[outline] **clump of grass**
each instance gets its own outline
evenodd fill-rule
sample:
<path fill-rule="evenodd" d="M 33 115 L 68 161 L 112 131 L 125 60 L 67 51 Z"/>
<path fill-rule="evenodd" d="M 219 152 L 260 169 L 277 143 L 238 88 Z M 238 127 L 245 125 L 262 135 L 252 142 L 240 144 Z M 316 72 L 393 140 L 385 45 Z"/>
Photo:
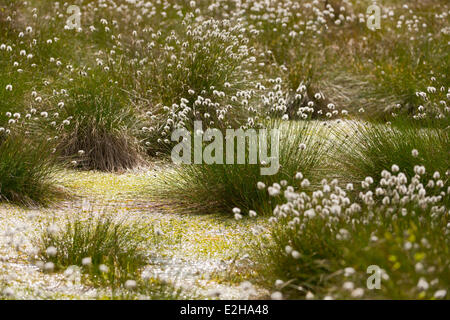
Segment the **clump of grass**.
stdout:
<path fill-rule="evenodd" d="M 60 141 L 58 147 L 62 156 L 66 159 L 77 160 L 76 166 L 83 169 L 91 169 L 105 171 L 115 171 L 132 168 L 141 162 L 138 145 L 133 135 L 133 130 L 136 126 L 137 119 L 131 106 L 127 105 L 126 97 L 109 82 L 109 78 L 101 70 L 88 76 L 79 78 L 69 92 L 69 96 L 62 109 L 61 115 L 67 121 L 58 127 L 61 131 Z M 84 151 L 83 156 L 79 157 L 80 150 Z"/>
<path fill-rule="evenodd" d="M 422 37 L 412 40 L 403 35 L 387 36 L 382 40 L 376 39 L 377 46 L 365 59 L 372 59 L 372 63 L 357 63 L 361 73 L 367 75 L 367 85 L 362 88 L 359 93 L 359 107 L 364 106 L 367 112 L 366 118 L 390 118 L 398 114 L 409 115 L 417 113 L 415 109 L 421 105 L 426 106 L 429 113 L 442 113 L 443 106 L 434 106 L 432 111 L 429 102 L 424 102 L 417 93 L 423 91 L 427 91 L 427 87 L 435 87 L 437 93 L 442 86 L 445 88 L 448 81 L 447 77 L 449 69 L 449 54 L 442 36 L 438 34 L 432 38 Z M 426 93 L 433 98 L 438 94 Z"/>
<path fill-rule="evenodd" d="M 91 282 L 98 285 L 117 287 L 123 284 L 130 279 L 135 279 L 139 271 L 148 261 L 143 249 L 145 238 L 144 227 L 137 224 L 130 224 L 125 221 L 118 221 L 109 216 L 91 217 L 84 220 L 79 219 L 67 222 L 63 230 L 59 231 L 50 226 L 44 231 L 38 244 L 39 252 L 38 256 L 42 261 L 53 263 L 54 270 L 63 270 L 70 266 L 79 266 L 88 275 Z"/>
<path fill-rule="evenodd" d="M 204 164 L 182 165 L 176 169 L 174 174 L 164 179 L 164 185 L 158 186 L 163 190 L 158 193 L 166 194 L 186 204 L 188 208 L 195 210 L 230 210 L 236 206 L 244 211 L 255 210 L 264 214 L 270 213 L 279 200 L 278 194 L 271 196 L 266 191 L 258 190 L 258 182 L 268 186 L 283 180 L 294 185 L 298 188 L 307 189 L 307 187 L 300 187 L 301 181 L 295 179 L 296 173 L 300 171 L 310 177 L 320 173 L 321 168 L 328 146 L 324 139 L 325 132 L 323 126 L 318 123 L 306 121 L 298 122 L 274 122 L 271 126 L 280 130 L 279 159 L 280 168 L 274 175 L 261 175 L 261 167 L 268 167 L 260 164 L 249 164 L 249 143 L 246 144 L 246 155 L 245 164 L 226 164 L 224 155 L 224 164 Z M 279 186 L 275 185 L 275 189 Z"/>
<path fill-rule="evenodd" d="M 33 142 L 24 135 L 17 133 L 12 133 L 8 135 L 0 132 L 0 201 L 4 201 L 26 205 L 38 205 L 47 204 L 56 193 L 54 185 L 53 178 L 55 171 L 55 159 L 48 142 L 44 140 L 40 142 Z"/>
<path fill-rule="evenodd" d="M 338 131 L 340 143 L 338 143 L 336 163 L 338 163 L 341 179 L 350 182 L 358 182 L 369 176 L 377 179 L 381 171 L 385 169 L 389 170 L 394 165 L 400 167 L 410 179 L 415 175 L 414 168 L 417 164 L 424 165 L 427 169 L 426 178 L 431 179 L 434 172 L 438 171 L 444 174 L 443 180 L 448 180 L 447 172 L 450 167 L 450 155 L 448 147 L 450 143 L 448 132 L 444 129 L 432 127 L 422 127 L 409 120 L 400 120 L 390 125 L 353 122 L 346 122 Z"/>
<path fill-rule="evenodd" d="M 371 185 L 355 200 L 350 200 L 350 194 L 335 181 L 330 182 L 324 181 L 323 186 L 311 194 L 288 193 L 286 203 L 276 208 L 272 219 L 275 224 L 267 237 L 263 237 L 254 251 L 263 280 L 275 290 L 283 292 L 286 298 L 375 298 L 402 299 L 442 298 L 446 296 L 450 281 L 448 270 L 450 243 L 448 237 L 448 203 L 449 197 L 447 187 L 439 183 L 440 177 L 434 176 L 435 186 L 425 186 L 426 179 L 417 173 L 412 179 L 407 179 L 405 173 L 384 171 L 381 175 L 387 182 Z M 379 289 L 369 290 L 366 283 L 370 275 L 367 270 L 372 264 L 378 267 L 381 284 Z M 436 198 L 435 193 L 442 195 Z"/>
<path fill-rule="evenodd" d="M 168 138 L 174 129 L 182 127 L 192 131 L 194 120 L 202 120 L 207 127 L 224 129 L 230 126 L 237 127 L 249 117 L 250 111 L 249 97 L 255 76 L 248 70 L 254 58 L 251 54 L 253 48 L 246 46 L 246 36 L 242 40 L 240 30 L 243 26 L 236 21 L 209 19 L 202 21 L 193 21 L 191 15 L 186 15 L 183 21 L 167 35 L 160 35 L 152 41 L 152 45 L 137 49 L 144 56 L 148 57 L 148 62 L 143 63 L 142 71 L 143 75 L 139 77 L 139 85 L 135 90 L 139 103 L 149 116 L 146 129 L 150 130 L 145 139 L 150 154 L 165 153 L 173 145 Z M 166 50 L 170 44 L 170 53 Z"/>

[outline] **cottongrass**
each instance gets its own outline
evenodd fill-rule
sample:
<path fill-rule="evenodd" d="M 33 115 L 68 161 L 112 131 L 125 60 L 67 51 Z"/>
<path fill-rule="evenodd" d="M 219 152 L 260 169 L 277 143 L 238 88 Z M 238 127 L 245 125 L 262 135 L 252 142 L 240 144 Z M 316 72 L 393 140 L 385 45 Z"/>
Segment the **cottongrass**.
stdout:
<path fill-rule="evenodd" d="M 60 271 L 72 266 L 79 266 L 88 275 L 91 282 L 98 285 L 117 287 L 136 277 L 139 271 L 147 263 L 147 257 L 143 249 L 145 241 L 145 235 L 148 229 L 137 223 L 130 223 L 126 221 L 120 221 L 107 215 L 98 217 L 91 216 L 84 220 L 80 219 L 68 220 L 63 229 L 59 230 L 50 227 L 45 229 L 37 245 L 39 249 L 38 256 L 40 263 L 52 263 L 53 268 L 47 271 Z"/>
<path fill-rule="evenodd" d="M 403 182 L 419 175 L 423 181 L 417 185 L 417 200 L 441 196 L 448 208 L 448 128 L 449 98 L 448 1 L 419 1 L 403 4 L 392 1 L 383 6 L 382 29 L 373 32 L 367 28 L 366 3 L 359 1 L 269 1 L 257 0 L 240 3 L 215 1 L 198 2 L 158 1 L 122 1 L 119 8 L 113 3 L 86 1 L 80 5 L 83 16 L 83 30 L 67 30 L 64 12 L 68 5 L 47 1 L 7 1 L 0 5 L 0 123 L 0 135 L 29 117 L 46 124 L 48 138 L 59 142 L 58 150 L 73 168 L 118 171 L 135 167 L 140 159 L 139 138 L 153 156 L 170 149 L 169 135 L 174 129 L 200 119 L 213 128 L 249 126 L 266 116 L 284 119 L 347 116 L 346 108 L 356 118 L 389 120 L 411 116 L 417 121 L 415 126 L 362 124 L 343 134 L 337 144 L 335 171 L 328 175 L 339 179 L 352 204 L 369 201 L 368 189 L 374 194 L 376 205 L 362 205 L 363 216 L 354 215 L 355 225 L 344 224 L 335 232 L 340 241 L 362 234 L 361 244 L 368 238 L 359 226 L 368 221 L 368 230 L 374 230 L 373 242 L 390 254 L 389 263 L 374 254 L 386 270 L 412 274 L 401 260 L 411 261 L 390 251 L 416 250 L 415 245 L 424 246 L 422 239 L 398 244 L 393 239 L 402 238 L 400 231 L 424 234 L 433 248 L 440 242 L 436 209 L 417 209 L 423 220 L 403 217 L 395 237 L 389 238 L 381 231 L 394 229 L 400 222 L 399 213 L 391 226 L 384 222 L 391 208 L 398 208 L 396 195 L 386 195 L 386 184 L 394 175 Z M 290 185 L 288 204 L 304 191 L 308 195 L 315 190 L 323 174 L 318 169 L 329 165 L 332 159 L 324 159 L 324 146 L 295 136 L 298 129 L 304 138 L 305 130 L 294 128 L 282 152 L 282 168 L 275 177 L 261 177 L 258 166 L 221 165 L 181 167 L 168 180 L 169 186 L 158 186 L 173 200 L 204 211 L 221 210 L 240 219 L 247 214 L 252 217 L 269 213 L 284 201 L 283 194 Z M 306 226 L 312 230 L 306 238 L 312 243 L 290 241 L 298 236 L 283 230 L 278 236 L 286 255 L 306 265 L 307 276 L 299 276 L 294 269 L 281 270 L 284 288 L 273 297 L 288 297 L 291 284 L 283 275 L 292 271 L 292 278 L 309 279 L 304 285 L 295 289 L 308 299 L 339 297 L 341 287 L 350 298 L 364 298 L 369 294 L 359 278 L 334 281 L 333 276 L 320 276 L 333 269 L 334 253 L 354 265 L 336 267 L 346 277 L 358 277 L 362 274 L 354 257 L 347 258 L 345 248 L 333 249 L 328 220 L 321 226 L 322 213 L 315 203 L 299 211 L 303 218 L 316 222 Z M 52 171 L 46 169 L 46 148 L 38 159 L 39 147 L 29 146 L 27 138 L 8 139 L 0 145 L 0 197 L 4 200 L 23 203 L 41 202 L 50 189 Z M 397 289 L 389 286 L 386 296 L 416 296 L 417 290 L 426 297 L 443 298 L 447 293 L 436 280 L 424 262 L 433 259 L 439 267 L 446 258 L 424 249 L 426 256 L 413 267 L 420 277 L 414 275 Z M 334 204 L 323 204 L 333 217 L 346 213 L 335 191 L 337 183 L 329 181 L 319 190 Z M 96 265 L 103 276 L 113 272 L 110 265 L 82 252 L 76 261 L 85 271 Z M 125 275 L 120 284 L 135 292 L 141 281 Z M 42 250 L 49 258 L 58 258 L 61 251 L 59 245 L 50 245 Z M 43 262 L 42 267 L 48 272 L 61 269 L 56 260 Z M 318 254 L 325 259 L 305 258 L 305 251 Z M 348 248 L 366 256 L 355 243 Z M 423 124 L 423 118 L 436 118 L 433 124 Z M 336 286 L 321 290 L 324 284 Z M 449 254 L 444 244 L 442 255 Z M 26 127 L 35 135 L 35 127 Z M 417 289 L 407 285 L 415 281 Z M 130 17 L 139 17 L 131 24 Z"/>
<path fill-rule="evenodd" d="M 384 170 L 376 180 L 381 182 L 368 185 L 366 189 L 356 194 L 341 186 L 337 180 L 330 181 L 322 180 L 322 187 L 311 193 L 296 192 L 291 185 L 282 189 L 286 202 L 276 207 L 271 218 L 273 226 L 269 233 L 261 237 L 254 254 L 260 266 L 259 270 L 265 282 L 275 283 L 274 290 L 282 289 L 287 298 L 305 297 L 309 299 L 314 298 L 360 299 L 365 298 L 412 299 L 445 297 L 444 291 L 450 284 L 448 269 L 450 253 L 449 186 L 426 185 L 427 179 L 418 172 L 410 179 L 401 168 L 395 172 Z M 380 290 L 369 290 L 368 285 L 368 268 L 373 265 L 378 266 L 381 284 Z M 435 175 L 435 183 L 440 179 Z"/>
<path fill-rule="evenodd" d="M 378 174 L 383 170 L 390 170 L 392 166 L 401 168 L 408 178 L 412 178 L 415 174 L 415 166 L 419 164 L 426 167 L 425 184 L 433 177 L 434 172 L 439 171 L 444 182 L 448 181 L 448 171 L 450 167 L 450 157 L 449 148 L 450 142 L 448 130 L 434 127 L 423 127 L 410 120 L 403 119 L 395 122 L 390 125 L 355 122 L 345 122 L 341 125 L 335 126 L 337 135 L 337 147 L 334 158 L 336 165 L 336 173 L 340 180 L 352 183 L 359 187 L 359 182 L 367 177 L 372 177 L 377 184 L 382 177 Z"/>
<path fill-rule="evenodd" d="M 59 103 L 57 109 L 61 123 L 55 123 L 49 119 L 47 128 L 53 133 L 55 129 L 58 136 L 58 149 L 63 159 L 70 160 L 73 166 L 77 168 L 106 171 L 115 171 L 133 168 L 142 162 L 137 141 L 134 137 L 132 132 L 138 121 L 132 109 L 126 105 L 126 99 L 121 91 L 109 86 L 108 76 L 94 71 L 90 75 L 80 76 L 72 83 L 66 101 Z"/>
<path fill-rule="evenodd" d="M 272 128 L 277 128 L 281 129 L 279 157 L 280 169 L 275 175 L 261 175 L 260 164 L 248 164 L 248 148 L 246 152 L 246 164 L 218 164 L 182 165 L 175 169 L 175 173 L 164 178 L 164 184 L 158 185 L 155 194 L 160 196 L 169 195 L 171 199 L 179 201 L 189 210 L 208 212 L 219 210 L 223 212 L 231 212 L 233 208 L 239 209 L 238 215 L 245 214 L 269 214 L 280 200 L 279 194 L 280 184 L 290 184 L 301 190 L 309 189 L 310 184 L 307 179 L 300 179 L 295 175 L 299 170 L 311 176 L 319 176 L 324 157 L 329 147 L 325 140 L 325 131 L 323 126 L 318 123 L 309 121 L 289 122 L 273 122 Z M 259 190 L 257 186 L 268 186 L 268 190 Z"/>

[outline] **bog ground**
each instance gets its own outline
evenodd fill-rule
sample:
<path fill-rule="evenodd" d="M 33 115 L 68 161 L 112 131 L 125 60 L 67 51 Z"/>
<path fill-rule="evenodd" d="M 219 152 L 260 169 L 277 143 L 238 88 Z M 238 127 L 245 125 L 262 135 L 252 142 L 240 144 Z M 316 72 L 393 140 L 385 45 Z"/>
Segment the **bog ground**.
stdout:
<path fill-rule="evenodd" d="M 448 299 L 450 283 L 450 146 L 449 135 L 450 9 L 448 1 L 288 0 L 157 0 L 74 0 L 70 2 L 0 0 L 0 299 Z M 276 170 L 266 175 L 261 169 L 272 165 Z"/>

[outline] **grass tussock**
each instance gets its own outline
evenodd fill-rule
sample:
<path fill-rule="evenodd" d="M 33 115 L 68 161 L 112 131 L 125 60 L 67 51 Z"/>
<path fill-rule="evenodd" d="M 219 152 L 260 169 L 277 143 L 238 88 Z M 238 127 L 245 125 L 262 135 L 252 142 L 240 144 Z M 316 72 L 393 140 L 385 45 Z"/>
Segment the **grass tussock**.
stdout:
<path fill-rule="evenodd" d="M 365 180 L 370 185 L 352 201 L 352 191 L 340 186 L 337 181 L 323 182 L 323 186 L 311 194 L 288 193 L 285 203 L 274 210 L 273 224 L 268 237 L 263 237 L 254 252 L 264 281 L 273 287 L 274 291 L 282 291 L 285 298 L 298 298 L 319 299 L 330 297 L 341 299 L 381 298 L 386 299 L 429 299 L 445 297 L 450 280 L 448 271 L 450 243 L 448 237 L 448 195 L 438 175 L 433 178 L 437 185 L 424 186 L 427 180 L 417 174 L 409 180 L 403 172 L 383 171 L 382 176 L 385 181 L 378 184 Z M 373 272 L 367 271 L 370 266 L 377 266 L 380 283 L 379 288 L 371 290 L 367 285 Z"/>
<path fill-rule="evenodd" d="M 64 270 L 71 266 L 78 266 L 88 276 L 90 281 L 95 284 L 116 287 L 125 284 L 127 280 L 135 279 L 139 271 L 147 263 L 147 257 L 143 249 L 145 238 L 145 227 L 138 224 L 130 224 L 125 221 L 117 221 L 108 215 L 103 217 L 90 217 L 85 220 L 78 220 L 68 221 L 62 230 L 56 230 L 51 226 L 44 231 L 38 244 L 39 250 L 38 257 L 45 263 L 52 263 L 54 270 Z"/>
<path fill-rule="evenodd" d="M 279 150 L 279 170 L 273 175 L 261 175 L 261 164 L 249 164 L 249 143 L 246 144 L 246 159 L 245 164 L 227 164 L 224 158 L 224 164 L 204 164 L 182 165 L 176 169 L 174 174 L 165 178 L 163 185 L 157 187 L 161 189 L 156 193 L 170 195 L 171 199 L 181 201 L 189 208 L 193 210 L 210 211 L 221 210 L 229 213 L 234 207 L 238 207 L 246 213 L 250 210 L 255 210 L 263 215 L 271 212 L 280 199 L 277 190 L 280 181 L 294 185 L 298 189 L 309 189 L 309 182 L 295 176 L 298 172 L 312 177 L 320 175 L 325 154 L 329 148 L 325 138 L 325 127 L 318 123 L 306 121 L 292 122 L 275 122 L 271 127 L 280 129 Z M 273 191 L 271 196 L 267 191 L 258 189 L 258 185 L 271 186 Z M 268 151 L 272 147 L 268 142 Z"/>
<path fill-rule="evenodd" d="M 108 82 L 108 78 L 94 73 L 78 79 L 70 92 L 60 111 L 64 120 L 57 128 L 60 132 L 59 148 L 61 156 L 72 161 L 76 161 L 75 166 L 84 169 L 107 171 L 117 171 L 132 168 L 139 164 L 142 160 L 137 142 L 132 133 L 133 128 L 138 121 L 132 108 L 126 105 L 126 100 L 121 91 L 115 88 L 113 83 Z"/>
<path fill-rule="evenodd" d="M 52 153 L 51 147 L 48 142 L 35 143 L 29 139 L 22 135 L 15 134 L 5 135 L 0 133 L 0 201 L 4 201 L 14 203 L 26 205 L 40 205 L 49 203 L 57 192 L 54 184 L 55 166 L 55 157 Z"/>
<path fill-rule="evenodd" d="M 448 177 L 450 166 L 450 151 L 448 147 L 450 143 L 448 131 L 444 129 L 432 127 L 422 127 L 410 121 L 398 121 L 388 126 L 381 124 L 367 124 L 355 122 L 347 123 L 347 125 L 337 127 L 339 141 L 334 162 L 339 166 L 336 170 L 343 181 L 352 182 L 364 181 L 365 177 L 373 177 L 377 183 L 381 170 L 389 170 L 394 166 L 400 167 L 410 179 L 415 175 L 415 165 L 423 165 L 427 170 L 425 176 L 429 181 L 437 170 L 442 173 L 444 181 L 448 181 Z"/>

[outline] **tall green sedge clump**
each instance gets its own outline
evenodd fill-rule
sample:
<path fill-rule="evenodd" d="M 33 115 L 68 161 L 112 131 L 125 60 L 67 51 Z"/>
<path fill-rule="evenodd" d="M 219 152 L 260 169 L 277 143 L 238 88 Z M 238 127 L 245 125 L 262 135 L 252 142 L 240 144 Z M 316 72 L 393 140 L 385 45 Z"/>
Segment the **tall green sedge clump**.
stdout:
<path fill-rule="evenodd" d="M 275 128 L 280 130 L 279 148 L 279 169 L 271 175 L 261 175 L 261 168 L 269 167 L 269 163 L 265 164 L 249 164 L 249 143 L 245 144 L 245 164 L 236 164 L 238 151 L 235 144 L 234 154 L 235 164 L 226 164 L 226 148 L 227 140 L 224 136 L 224 147 L 223 164 L 203 164 L 182 165 L 175 169 L 175 173 L 164 180 L 167 185 L 161 186 L 163 193 L 170 193 L 171 197 L 183 202 L 189 207 L 201 210 L 222 210 L 226 212 L 232 208 L 237 207 L 246 212 L 253 210 L 263 214 L 270 213 L 280 198 L 280 186 L 279 182 L 292 184 L 301 190 L 308 189 L 310 183 L 308 180 L 302 181 L 297 173 L 301 171 L 302 173 L 312 177 L 320 173 L 321 166 L 324 160 L 324 156 L 328 147 L 324 138 L 325 130 L 319 123 L 306 121 L 298 122 L 275 122 L 268 128 Z M 258 190 L 257 186 L 261 189 L 266 186 L 270 187 L 268 192 L 264 190 Z M 268 136 L 268 152 L 271 148 L 270 136 Z"/>
<path fill-rule="evenodd" d="M 442 179 L 443 172 L 434 173 L 431 185 L 424 175 L 425 167 L 416 166 L 416 173 L 410 178 L 403 172 L 396 169 L 391 171 L 385 170 L 376 179 L 381 182 L 375 185 L 372 178 L 365 179 L 362 183 L 370 182 L 354 201 L 352 184 L 341 186 L 337 180 L 330 181 L 322 180 L 322 187 L 311 193 L 297 193 L 291 185 L 284 189 L 285 203 L 276 207 L 271 220 L 274 224 L 267 237 L 262 237 L 255 256 L 259 263 L 262 280 L 272 286 L 277 297 L 283 294 L 285 298 L 323 299 L 374 298 L 400 299 L 445 298 L 450 284 L 448 269 L 450 263 L 449 218 L 448 205 L 450 197 L 448 184 L 444 186 Z"/>
<path fill-rule="evenodd" d="M 137 224 L 130 224 L 125 221 L 118 221 L 109 216 L 89 217 L 84 220 L 80 219 L 67 221 L 62 231 L 51 226 L 45 230 L 38 244 L 39 251 L 38 256 L 42 262 L 52 263 L 52 270 L 63 270 L 70 266 L 77 266 L 82 268 L 83 272 L 89 275 L 89 279 L 95 284 L 116 287 L 124 284 L 128 280 L 136 278 L 140 270 L 148 261 L 143 249 L 146 228 Z"/>
<path fill-rule="evenodd" d="M 64 158 L 75 161 L 75 166 L 84 169 L 90 169 L 106 171 L 114 171 L 132 168 L 138 164 L 141 159 L 136 141 L 133 134 L 137 119 L 125 95 L 108 76 L 105 70 L 96 70 L 88 75 L 81 76 L 71 83 L 65 101 L 59 103 L 60 118 L 65 119 L 56 128 L 60 136 L 58 148 Z"/>
<path fill-rule="evenodd" d="M 0 172 L 0 200 L 25 205 L 38 205 L 48 203 L 54 193 L 53 176 L 54 172 L 53 168 L 54 160 L 51 143 L 44 138 L 36 139 L 35 135 L 29 132 L 29 120 L 32 116 L 26 106 L 25 96 L 28 89 L 28 79 L 30 73 L 17 68 L 19 63 L 25 63 L 26 57 L 23 53 L 13 49 L 17 30 L 13 19 L 7 19 L 8 14 L 14 15 L 14 2 L 9 2 L 5 8 L 0 7 L 0 33 L 5 36 L 0 44 Z"/>
<path fill-rule="evenodd" d="M 89 216 L 85 219 L 68 220 L 61 230 L 56 225 L 49 225 L 43 232 L 37 243 L 37 256 L 42 269 L 47 272 L 62 271 L 67 280 L 75 280 L 79 276 L 88 284 L 101 288 L 110 289 L 105 295 L 99 294 L 98 299 L 155 299 L 162 300 L 187 298 L 182 289 L 153 275 L 144 268 L 149 260 L 144 247 L 151 243 L 158 244 L 160 235 L 150 226 L 143 225 L 138 222 L 131 223 L 124 220 L 119 220 L 107 215 L 97 217 Z"/>
<path fill-rule="evenodd" d="M 139 81 L 141 89 L 137 88 L 140 99 L 148 102 L 142 108 L 148 116 L 147 124 L 142 128 L 150 153 L 159 152 L 167 152 L 173 144 L 169 139 L 173 129 L 184 127 L 191 131 L 195 120 L 202 120 L 205 128 L 218 128 L 237 127 L 247 120 L 250 114 L 255 114 L 250 101 L 254 94 L 252 87 L 253 76 L 249 69 L 255 62 L 254 49 L 247 45 L 248 39 L 239 32 L 243 26 L 235 21 L 210 19 L 200 22 L 193 21 L 193 17 L 189 13 L 182 23 L 182 27 L 171 31 L 168 37 L 157 33 L 142 53 L 147 58 L 142 60 L 142 65 L 138 65 L 141 76 Z"/>
<path fill-rule="evenodd" d="M 20 133 L 13 133 L 6 135 L 0 132 L 0 201 L 3 201 L 26 205 L 36 205 L 45 204 L 49 202 L 56 191 L 53 182 L 55 158 L 52 152 L 50 144 L 45 140 L 37 142 Z"/>
<path fill-rule="evenodd" d="M 431 179 L 435 171 L 439 171 L 443 176 L 444 181 L 448 181 L 448 177 L 450 166 L 450 152 L 449 148 L 450 142 L 448 130 L 431 126 L 422 126 L 415 124 L 414 120 L 401 119 L 389 125 L 352 122 L 345 122 L 337 127 L 339 140 L 335 159 L 339 169 L 342 180 L 350 182 L 355 182 L 363 180 L 368 176 L 378 182 L 379 174 L 382 170 L 390 170 L 393 166 L 402 169 L 409 179 L 415 175 L 414 169 L 416 165 L 423 165 L 428 169 L 424 177 Z"/>

